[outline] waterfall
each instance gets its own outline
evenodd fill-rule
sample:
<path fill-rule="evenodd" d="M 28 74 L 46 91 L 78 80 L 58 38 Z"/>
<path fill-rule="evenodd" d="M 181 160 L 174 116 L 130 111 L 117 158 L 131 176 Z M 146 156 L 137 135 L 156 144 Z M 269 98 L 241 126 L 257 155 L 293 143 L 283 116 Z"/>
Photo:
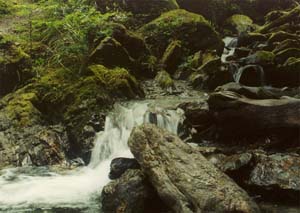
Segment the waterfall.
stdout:
<path fill-rule="evenodd" d="M 227 62 L 227 57 L 232 56 L 234 54 L 235 50 L 236 46 L 237 48 L 238 39 L 235 37 L 225 37 L 223 40 L 223 41 L 225 44 L 224 51 L 222 55 L 221 60 L 223 63 Z"/>
<path fill-rule="evenodd" d="M 179 110 L 170 110 L 164 109 L 155 105 L 153 107 L 148 103 L 143 102 L 124 105 L 116 105 L 114 110 L 107 116 L 104 131 L 98 133 L 95 142 L 90 162 L 88 166 L 61 174 L 49 171 L 47 168 L 21 168 L 9 169 L 0 171 L 0 210 L 10 211 L 12 209 L 41 208 L 45 209 L 60 208 L 89 208 L 93 205 L 92 201 L 98 205 L 99 201 L 95 202 L 95 197 L 99 196 L 103 186 L 109 182 L 108 176 L 110 168 L 110 164 L 111 160 L 117 157 L 133 157 L 127 145 L 128 139 L 133 128 L 144 123 L 155 123 L 160 127 L 168 130 L 173 133 L 177 133 L 178 126 L 183 117 L 183 111 Z"/>

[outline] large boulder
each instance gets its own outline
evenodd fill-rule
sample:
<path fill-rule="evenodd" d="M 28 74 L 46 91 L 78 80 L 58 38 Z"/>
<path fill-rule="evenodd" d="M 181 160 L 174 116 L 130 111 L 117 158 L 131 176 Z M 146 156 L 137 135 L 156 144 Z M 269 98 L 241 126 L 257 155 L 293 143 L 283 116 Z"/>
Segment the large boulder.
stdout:
<path fill-rule="evenodd" d="M 135 159 L 125 158 L 116 158 L 111 161 L 110 169 L 109 178 L 113 180 L 116 179 L 120 178 L 128 169 L 139 169 L 140 167 L 138 163 Z"/>
<path fill-rule="evenodd" d="M 220 55 L 223 50 L 224 45 L 221 39 L 210 23 L 206 20 L 203 16 L 188 12 L 184 10 L 172 10 L 174 11 L 167 12 L 163 14 L 158 18 L 147 24 L 137 31 L 144 37 L 146 43 L 150 48 L 152 52 L 155 56 L 161 57 L 169 44 L 173 40 L 177 40 L 181 41 L 181 45 L 183 49 L 188 50 L 188 53 L 192 54 L 200 50 L 213 49 L 217 50 Z"/>
<path fill-rule="evenodd" d="M 228 177 L 217 169 L 198 152 L 190 146 L 181 141 L 178 137 L 164 130 L 158 128 L 153 125 L 144 125 L 134 129 L 130 137 L 128 144 L 132 152 L 146 174 L 150 182 L 156 189 L 161 199 L 175 212 L 222 212 L 226 211 L 231 212 L 259 212 L 258 207 L 247 194 L 246 192 L 237 185 Z"/>

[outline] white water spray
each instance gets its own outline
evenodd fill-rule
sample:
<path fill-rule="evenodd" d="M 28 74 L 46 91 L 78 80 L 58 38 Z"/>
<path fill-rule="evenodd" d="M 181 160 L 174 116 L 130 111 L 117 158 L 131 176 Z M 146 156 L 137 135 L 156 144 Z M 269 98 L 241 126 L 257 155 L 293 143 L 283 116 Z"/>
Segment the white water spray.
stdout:
<path fill-rule="evenodd" d="M 103 186 L 109 182 L 108 176 L 110 168 L 110 164 L 111 160 L 117 157 L 133 157 L 127 145 L 127 142 L 131 132 L 134 127 L 142 124 L 151 122 L 174 133 L 177 133 L 178 125 L 184 113 L 179 110 L 164 110 L 158 107 L 150 108 L 148 103 L 136 103 L 128 107 L 117 105 L 111 115 L 106 118 L 105 130 L 97 134 L 95 145 L 92 151 L 92 156 L 89 165 L 78 170 L 69 172 L 64 175 L 57 174 L 45 169 L 31 168 L 30 174 L 22 172 L 18 169 L 10 169 L 1 171 L 0 182 L 0 210 L 4 210 L 32 208 L 52 208 L 56 207 L 69 208 L 79 208 L 83 206 L 90 206 L 89 202 L 97 195 L 99 196 Z M 153 114 L 155 118 L 153 122 Z"/>

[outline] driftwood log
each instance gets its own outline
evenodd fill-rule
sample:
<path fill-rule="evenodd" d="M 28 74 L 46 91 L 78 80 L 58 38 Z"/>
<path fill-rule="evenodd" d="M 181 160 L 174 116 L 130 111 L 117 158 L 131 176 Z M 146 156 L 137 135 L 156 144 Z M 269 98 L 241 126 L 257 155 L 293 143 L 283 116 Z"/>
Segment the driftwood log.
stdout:
<path fill-rule="evenodd" d="M 259 209 L 246 192 L 242 189 L 227 176 L 208 161 L 197 151 L 189 145 L 181 141 L 177 136 L 170 133 L 165 130 L 160 129 L 153 125 L 144 125 L 134 129 L 129 140 L 129 147 L 139 164 L 151 183 L 156 189 L 161 199 L 176 213 L 225 212 L 237 212 L 246 213 L 259 212 Z"/>

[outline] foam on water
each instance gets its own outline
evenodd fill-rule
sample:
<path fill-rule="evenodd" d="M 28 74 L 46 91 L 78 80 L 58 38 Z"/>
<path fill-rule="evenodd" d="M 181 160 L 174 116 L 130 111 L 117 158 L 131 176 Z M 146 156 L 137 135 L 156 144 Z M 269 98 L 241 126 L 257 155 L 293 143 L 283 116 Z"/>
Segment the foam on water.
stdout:
<path fill-rule="evenodd" d="M 183 111 L 167 110 L 158 107 L 150 108 L 148 103 L 135 103 L 128 107 L 117 105 L 114 110 L 106 119 L 105 127 L 104 131 L 97 134 L 90 162 L 88 166 L 69 172 L 63 175 L 52 172 L 45 168 L 28 168 L 28 172 L 20 171 L 20 168 L 2 170 L 0 178 L 0 210 L 35 208 L 45 208 L 60 207 L 73 208 L 85 206 L 90 206 L 89 202 L 99 196 L 103 186 L 109 182 L 108 176 L 111 160 L 117 157 L 133 157 L 127 145 L 127 142 L 133 127 L 146 123 L 152 122 L 150 114 L 155 115 L 157 125 L 177 134 L 178 125 L 183 115 Z"/>

